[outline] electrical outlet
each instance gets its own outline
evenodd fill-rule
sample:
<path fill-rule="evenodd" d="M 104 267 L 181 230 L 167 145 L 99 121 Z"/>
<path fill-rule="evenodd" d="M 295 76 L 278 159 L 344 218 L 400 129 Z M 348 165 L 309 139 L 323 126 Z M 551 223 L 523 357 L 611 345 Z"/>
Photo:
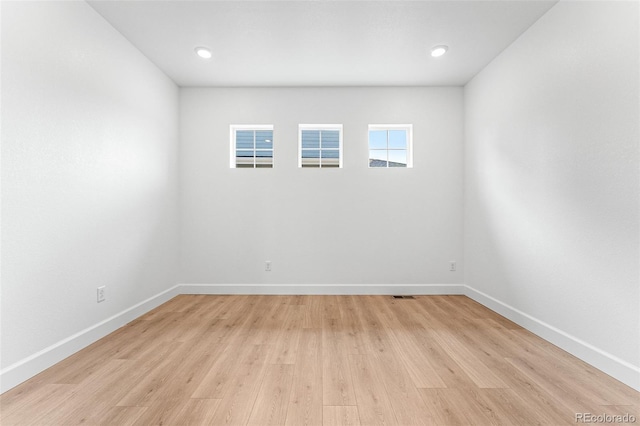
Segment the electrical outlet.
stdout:
<path fill-rule="evenodd" d="M 270 261 L 265 261 L 265 271 L 269 271 L 269 273 L 272 269 L 272 262 Z"/>
<path fill-rule="evenodd" d="M 450 261 L 450 269 L 448 269 L 452 272 L 456 271 L 457 270 L 457 266 L 456 261 Z"/>
<path fill-rule="evenodd" d="M 102 302 L 106 300 L 105 292 L 106 288 L 106 286 L 102 286 L 97 288 L 97 301 L 98 303 Z"/>

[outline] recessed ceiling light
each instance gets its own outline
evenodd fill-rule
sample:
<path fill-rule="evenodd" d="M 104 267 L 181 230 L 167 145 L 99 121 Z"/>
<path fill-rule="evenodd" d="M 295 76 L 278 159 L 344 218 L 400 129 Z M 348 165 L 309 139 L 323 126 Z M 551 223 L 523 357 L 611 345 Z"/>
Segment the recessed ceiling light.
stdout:
<path fill-rule="evenodd" d="M 447 52 L 448 48 L 448 46 L 444 45 L 440 45 L 433 47 L 431 50 L 431 56 L 434 57 L 439 57 L 443 55 Z"/>
<path fill-rule="evenodd" d="M 211 59 L 212 57 L 212 53 L 210 49 L 205 47 L 199 46 L 201 47 L 196 47 L 194 50 L 198 56 L 204 59 Z"/>

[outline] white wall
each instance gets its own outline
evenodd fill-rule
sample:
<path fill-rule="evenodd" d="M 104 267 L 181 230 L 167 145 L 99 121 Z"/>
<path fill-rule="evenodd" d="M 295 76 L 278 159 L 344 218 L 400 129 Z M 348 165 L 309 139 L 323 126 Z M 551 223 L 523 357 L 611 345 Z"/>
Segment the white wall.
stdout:
<path fill-rule="evenodd" d="M 465 234 L 466 284 L 486 295 L 474 294 L 482 301 L 517 318 L 546 337 L 636 388 L 640 388 L 639 231 L 639 71 L 638 2 L 561 2 L 555 6 L 465 87 Z"/>
<path fill-rule="evenodd" d="M 83 2 L 2 2 L 2 317 L 1 344 L 3 390 L 61 358 L 140 311 L 106 324 L 101 323 L 176 284 L 178 88 L 88 5 Z M 107 285 L 107 301 L 96 304 L 96 287 Z M 95 327 L 93 334 L 74 335 Z M 75 346 L 66 344 L 71 336 Z"/>
<path fill-rule="evenodd" d="M 462 265 L 462 88 L 194 88 L 181 90 L 181 278 L 184 283 L 224 284 L 392 284 L 450 284 L 463 282 L 462 272 L 449 272 L 449 260 L 456 260 Z M 376 124 L 412 123 L 414 127 L 414 169 L 368 169 L 367 125 Z M 344 169 L 301 169 L 297 167 L 299 124 L 344 124 Z M 274 169 L 230 169 L 229 124 L 274 124 Z M 266 259 L 273 262 L 273 272 L 263 271 Z"/>

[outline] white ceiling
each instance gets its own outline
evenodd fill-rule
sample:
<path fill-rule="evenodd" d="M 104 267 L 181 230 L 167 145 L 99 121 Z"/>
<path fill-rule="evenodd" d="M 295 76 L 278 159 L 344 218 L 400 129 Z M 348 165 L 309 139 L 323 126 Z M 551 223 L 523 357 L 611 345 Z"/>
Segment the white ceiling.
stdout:
<path fill-rule="evenodd" d="M 158 1 L 136 1 L 90 0 L 89 4 L 180 86 L 255 86 L 434 85 L 463 85 L 467 82 L 558 1 L 539 0 L 527 1 L 500 0 L 488 1 L 312 1 L 188 1 L 180 0 Z M 431 47 L 440 44 L 449 45 L 449 52 L 441 58 L 433 58 L 428 54 Z M 201 45 L 211 48 L 214 58 L 204 61 L 195 55 L 194 48 Z"/>

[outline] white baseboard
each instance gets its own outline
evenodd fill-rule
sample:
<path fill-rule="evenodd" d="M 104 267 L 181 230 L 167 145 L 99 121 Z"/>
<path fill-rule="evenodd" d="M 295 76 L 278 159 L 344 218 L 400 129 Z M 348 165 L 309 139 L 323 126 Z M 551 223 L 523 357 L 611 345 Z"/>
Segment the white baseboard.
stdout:
<path fill-rule="evenodd" d="M 0 394 L 18 385 L 107 335 L 174 297 L 180 293 L 177 285 L 165 291 L 149 298 L 111 317 L 54 344 L 0 371 Z"/>
<path fill-rule="evenodd" d="M 464 294 L 465 286 L 461 284 L 400 284 L 396 285 L 384 284 L 348 284 L 342 285 L 322 284 L 216 284 L 181 284 L 181 294 L 249 294 L 272 295 L 460 295 Z"/>
<path fill-rule="evenodd" d="M 584 361 L 634 389 L 640 391 L 640 368 L 629 363 L 555 327 L 517 309 L 469 286 L 465 286 L 465 295 L 490 309 L 507 318 L 526 329 Z"/>

